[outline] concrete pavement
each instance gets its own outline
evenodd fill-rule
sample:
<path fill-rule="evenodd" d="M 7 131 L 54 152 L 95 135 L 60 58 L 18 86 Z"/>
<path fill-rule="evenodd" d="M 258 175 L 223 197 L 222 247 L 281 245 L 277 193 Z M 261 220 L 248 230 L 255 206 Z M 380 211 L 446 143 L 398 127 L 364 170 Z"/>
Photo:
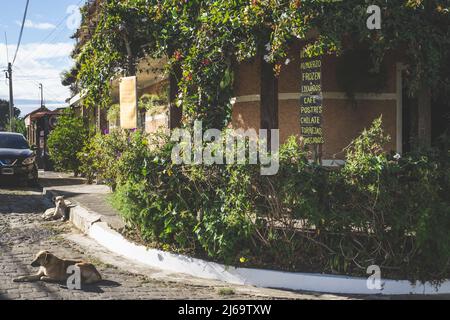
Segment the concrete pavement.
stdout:
<path fill-rule="evenodd" d="M 125 225 L 122 220 L 118 212 L 112 207 L 108 201 L 108 197 L 110 194 L 110 187 L 103 185 L 88 185 L 83 178 L 76 178 L 71 175 L 66 173 L 48 172 L 39 171 L 39 183 L 44 189 L 44 193 L 49 193 L 50 195 L 64 195 L 66 199 L 75 204 L 83 207 L 88 211 L 101 215 L 102 221 L 108 223 L 113 229 L 118 230 L 122 229 Z"/>

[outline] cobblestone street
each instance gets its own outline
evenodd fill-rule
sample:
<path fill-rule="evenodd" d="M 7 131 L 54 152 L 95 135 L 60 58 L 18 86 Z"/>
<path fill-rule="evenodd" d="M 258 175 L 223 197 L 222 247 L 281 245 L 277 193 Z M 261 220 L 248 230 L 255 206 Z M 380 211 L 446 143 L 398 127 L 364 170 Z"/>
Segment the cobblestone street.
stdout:
<path fill-rule="evenodd" d="M 84 239 L 83 242 L 89 243 L 88 239 L 71 228 L 70 223 L 52 222 L 43 222 L 40 218 L 40 214 L 52 204 L 45 201 L 39 190 L 28 190 L 22 189 L 14 190 L 0 188 L 0 300 L 9 299 L 79 299 L 83 300 L 108 299 L 259 299 L 275 298 L 286 299 L 292 298 L 301 299 L 339 298 L 334 296 L 306 295 L 267 289 L 258 289 L 250 287 L 233 287 L 231 291 L 226 284 L 217 283 L 196 279 L 180 280 L 174 277 L 172 282 L 170 277 L 161 276 L 161 272 L 154 272 L 149 275 L 144 273 L 129 272 L 130 263 L 118 257 L 111 261 L 111 255 L 103 251 L 103 256 L 108 259 L 99 259 L 95 252 L 100 252 L 102 248 L 96 248 L 94 244 L 90 243 L 89 248 L 81 246 L 75 242 L 67 239 Z M 97 286 L 84 286 L 82 291 L 68 290 L 64 284 L 32 283 L 13 283 L 13 278 L 23 275 L 35 273 L 37 269 L 29 266 L 35 255 L 39 250 L 49 250 L 60 258 L 82 259 L 87 260 L 95 264 L 105 280 Z"/>

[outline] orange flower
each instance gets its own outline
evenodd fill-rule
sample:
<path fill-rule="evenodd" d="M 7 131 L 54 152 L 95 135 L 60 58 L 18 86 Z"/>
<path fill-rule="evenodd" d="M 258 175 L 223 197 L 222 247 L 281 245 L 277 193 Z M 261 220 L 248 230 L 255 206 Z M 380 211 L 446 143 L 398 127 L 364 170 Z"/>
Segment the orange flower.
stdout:
<path fill-rule="evenodd" d="M 274 71 L 276 76 L 278 77 L 280 75 L 281 71 L 281 64 L 276 64 L 274 67 Z"/>
<path fill-rule="evenodd" d="M 176 61 L 180 61 L 183 57 L 184 56 L 180 53 L 182 52 L 177 51 L 174 53 L 174 57 Z"/>

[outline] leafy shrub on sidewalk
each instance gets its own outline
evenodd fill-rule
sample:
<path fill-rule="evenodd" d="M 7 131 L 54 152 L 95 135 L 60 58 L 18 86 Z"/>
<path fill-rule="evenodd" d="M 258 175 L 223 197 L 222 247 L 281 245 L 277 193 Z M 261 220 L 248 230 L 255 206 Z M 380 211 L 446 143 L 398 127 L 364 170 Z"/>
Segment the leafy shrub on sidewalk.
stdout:
<path fill-rule="evenodd" d="M 116 185 L 116 181 L 120 175 L 118 167 L 118 161 L 122 155 L 128 148 L 129 135 L 124 131 L 118 129 L 112 131 L 105 135 L 98 133 L 91 137 L 80 152 L 77 153 L 77 158 L 81 161 L 80 171 L 88 180 L 89 184 L 95 180 L 104 182 L 111 186 L 114 189 Z"/>
<path fill-rule="evenodd" d="M 50 134 L 48 140 L 48 145 L 50 156 L 57 170 L 66 171 L 74 171 L 77 176 L 81 165 L 81 162 L 76 155 L 81 151 L 87 140 L 89 135 L 89 131 L 85 126 L 82 118 L 76 116 L 71 110 L 66 110 L 63 115 L 58 118 L 58 122 L 54 130 Z"/>
<path fill-rule="evenodd" d="M 446 232 L 450 226 L 450 190 L 447 177 L 450 170 L 450 158 L 445 150 L 432 150 L 427 153 L 413 153 L 403 157 L 389 155 L 383 152 L 381 148 L 388 140 L 383 134 L 381 127 L 381 119 L 374 123 L 372 128 L 355 140 L 347 153 L 347 164 L 341 172 L 347 191 L 347 198 L 343 204 L 350 216 L 346 224 L 352 223 L 356 229 L 368 235 L 366 251 L 356 248 L 352 249 L 352 255 L 360 261 L 369 260 L 394 273 L 406 274 L 419 279 L 438 279 L 444 275 L 449 276 L 450 248 L 450 233 Z"/>
<path fill-rule="evenodd" d="M 261 176 L 257 166 L 245 165 L 224 165 L 198 166 L 174 165 L 171 160 L 172 143 L 166 138 L 148 136 L 140 132 L 130 133 L 117 133 L 116 144 L 108 143 L 112 136 L 99 138 L 102 151 L 113 156 L 99 170 L 118 186 L 113 197 L 114 204 L 122 213 L 124 218 L 143 241 L 167 250 L 175 250 L 236 265 L 273 268 L 292 271 L 323 272 L 364 276 L 368 266 L 375 264 L 381 267 L 383 277 L 428 280 L 439 280 L 450 277 L 450 198 L 450 154 L 448 149 L 399 157 L 383 152 L 383 146 L 390 139 L 383 132 L 380 118 L 347 148 L 347 165 L 339 170 L 332 170 L 308 163 L 307 153 L 293 136 L 280 149 L 280 172 L 274 176 Z"/>
<path fill-rule="evenodd" d="M 245 180 L 238 170 L 231 170 L 224 166 L 179 166 L 171 163 L 172 144 L 166 141 L 161 148 L 148 148 L 148 137 L 138 131 L 131 135 L 129 147 L 122 155 L 118 163 L 117 189 L 113 198 L 113 203 L 122 213 L 125 220 L 137 229 L 142 240 L 153 243 L 158 243 L 166 247 L 203 255 L 207 254 L 211 257 L 220 257 L 233 263 L 240 244 L 248 241 L 252 224 L 247 215 L 251 211 L 246 204 L 247 198 L 242 196 L 242 189 L 250 188 L 249 179 Z M 236 185 L 225 183 L 231 179 Z M 159 144 L 162 137 L 158 137 Z"/>
<path fill-rule="evenodd" d="M 450 234 L 446 231 L 450 226 L 450 192 L 448 175 L 450 171 L 450 158 L 446 152 L 432 151 L 426 154 L 411 154 L 401 158 L 383 153 L 383 145 L 390 140 L 383 132 L 380 118 L 369 129 L 364 131 L 347 149 L 347 163 L 345 167 L 337 171 L 308 164 L 297 141 L 293 138 L 281 149 L 280 173 L 272 177 L 256 177 L 258 212 L 258 216 L 268 217 L 264 238 L 272 241 L 259 241 L 263 245 L 253 256 L 266 258 L 266 264 L 276 263 L 287 270 L 317 271 L 343 274 L 364 275 L 368 266 L 375 264 L 381 266 L 384 277 L 429 280 L 450 277 Z"/>

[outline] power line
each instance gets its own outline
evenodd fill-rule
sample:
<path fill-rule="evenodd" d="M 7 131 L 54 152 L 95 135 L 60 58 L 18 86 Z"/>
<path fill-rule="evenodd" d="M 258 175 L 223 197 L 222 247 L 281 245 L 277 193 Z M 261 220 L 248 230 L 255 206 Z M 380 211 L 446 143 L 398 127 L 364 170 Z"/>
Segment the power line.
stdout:
<path fill-rule="evenodd" d="M 5 30 L 5 43 L 6 55 L 6 59 L 7 57 L 6 63 L 9 63 L 9 56 L 8 43 L 7 34 Z"/>
<path fill-rule="evenodd" d="M 40 48 L 44 45 L 49 43 L 53 43 L 60 35 L 63 30 L 60 30 L 58 34 L 57 34 L 50 42 L 46 43 L 43 42 L 50 38 L 61 26 L 71 14 L 72 13 L 67 13 L 59 22 L 54 29 L 41 40 L 38 44 L 38 45 L 34 51 L 34 54 L 29 54 L 25 57 L 23 59 L 27 60 L 27 59 L 35 56 Z M 86 0 L 80 0 L 77 4 L 76 6 L 78 6 Z"/>
<path fill-rule="evenodd" d="M 17 56 L 20 46 L 23 34 L 23 32 L 27 15 L 29 3 L 29 0 L 27 0 L 27 1 L 23 18 L 21 29 L 17 46 L 16 50 L 12 64 L 14 64 L 17 57 Z"/>
<path fill-rule="evenodd" d="M 19 76 L 15 79 L 22 81 L 35 81 L 36 78 L 24 76 Z M 62 80 L 58 77 L 38 77 L 38 78 L 40 81 L 45 80 Z"/>
<path fill-rule="evenodd" d="M 61 25 L 71 14 L 72 13 L 67 13 L 60 21 L 56 26 L 56 28 L 51 31 L 44 39 L 40 41 L 40 45 L 41 44 L 51 36 Z M 84 0 L 80 0 L 77 4 L 76 6 L 79 6 Z"/>
<path fill-rule="evenodd" d="M 19 76 L 15 78 L 15 82 L 30 82 L 34 85 L 39 88 L 40 83 L 32 78 L 24 78 Z M 57 101 L 61 99 L 59 94 L 48 88 L 46 88 L 47 93 L 46 95 L 52 99 Z M 17 66 L 14 66 L 14 69 L 16 69 L 16 71 L 24 72 L 24 70 Z M 52 79 L 56 80 L 58 78 L 40 78 L 40 80 L 52 80 Z"/>
<path fill-rule="evenodd" d="M 36 57 L 39 53 L 39 49 L 41 49 L 44 45 L 48 45 L 55 44 L 57 40 L 57 38 L 61 35 L 64 30 L 65 29 L 61 29 L 58 34 L 57 33 L 53 39 L 48 42 L 44 43 L 42 42 L 35 48 L 33 52 L 30 53 L 23 58 L 21 59 L 26 60 Z M 58 53 L 62 50 L 60 49 L 55 53 Z M 54 30 L 56 30 L 55 28 Z"/>
<path fill-rule="evenodd" d="M 14 55 L 13 62 L 9 62 L 9 58 L 8 47 L 7 50 L 7 58 L 8 70 L 7 68 L 6 76 L 9 81 L 9 124 L 10 126 L 9 130 L 14 133 L 14 124 L 13 120 L 14 114 L 14 104 L 13 81 L 13 74 L 12 67 L 17 57 L 20 47 L 24 28 L 28 10 L 29 4 L 29 0 L 27 0 L 24 13 L 22 24 L 18 41 L 16 50 Z M 5 36 L 6 38 L 6 33 Z"/>
<path fill-rule="evenodd" d="M 27 0 L 26 6 L 21 29 L 18 43 L 16 51 L 14 57 L 13 63 L 9 65 L 9 69 L 10 91 L 12 91 L 12 65 L 16 60 L 17 56 L 20 46 L 26 19 L 29 4 L 29 0 Z M 60 28 L 63 23 L 72 13 L 67 13 L 61 20 L 54 29 L 42 39 L 33 53 L 27 55 L 27 57 L 21 58 L 26 60 L 30 58 L 35 56 L 40 48 L 44 45 L 44 41 L 48 39 Z M 50 90 L 49 91 L 47 87 L 46 92 L 51 91 L 49 96 L 58 102 L 60 95 Z M 51 44 L 58 39 L 64 29 L 61 29 L 50 42 Z M 31 79 L 29 80 L 39 87 L 41 85 L 36 81 Z M 80 6 L 85 0 L 80 0 L 76 6 Z M 13 67 L 22 70 L 26 75 L 26 72 L 16 66 Z M 12 104 L 12 96 L 9 103 Z M 19 79 L 19 81 L 26 81 L 28 80 L 23 80 Z"/>

